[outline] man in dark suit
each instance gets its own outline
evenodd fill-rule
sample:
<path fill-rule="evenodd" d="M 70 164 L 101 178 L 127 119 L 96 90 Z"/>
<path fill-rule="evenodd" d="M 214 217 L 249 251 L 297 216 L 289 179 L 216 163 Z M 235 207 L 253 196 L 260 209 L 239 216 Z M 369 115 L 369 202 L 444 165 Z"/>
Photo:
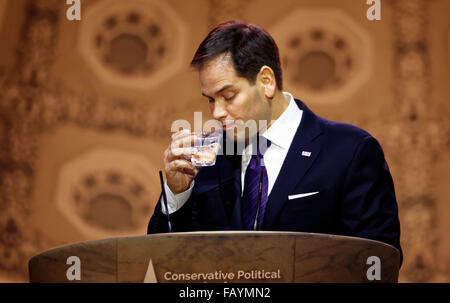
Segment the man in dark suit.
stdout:
<path fill-rule="evenodd" d="M 193 165 L 190 160 L 192 151 L 191 144 L 195 139 L 188 129 L 173 134 L 171 143 L 164 155 L 168 209 L 173 231 L 218 230 L 263 230 L 308 232 L 347 235 L 378 240 L 392 245 L 400 250 L 400 228 L 393 182 L 380 145 L 369 133 L 354 126 L 327 120 L 317 116 L 301 101 L 293 98 L 291 94 L 282 91 L 282 76 L 277 46 L 269 34 L 259 27 L 238 22 L 227 22 L 212 30 L 199 47 L 191 64 L 198 70 L 202 93 L 208 100 L 213 117 L 222 123 L 225 141 L 243 142 L 243 151 L 235 148 L 233 154 L 218 155 L 215 166 L 199 168 Z M 160 198 L 148 226 L 148 233 L 168 232 L 167 211 Z M 243 127 L 249 121 L 256 121 L 256 129 L 250 130 Z"/>

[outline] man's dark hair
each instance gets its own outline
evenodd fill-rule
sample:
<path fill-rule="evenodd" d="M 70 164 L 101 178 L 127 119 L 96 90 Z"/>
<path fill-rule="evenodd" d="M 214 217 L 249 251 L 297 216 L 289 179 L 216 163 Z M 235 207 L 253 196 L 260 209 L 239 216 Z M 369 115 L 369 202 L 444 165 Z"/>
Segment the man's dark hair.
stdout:
<path fill-rule="evenodd" d="M 276 81 L 278 89 L 282 90 L 282 73 L 279 55 L 278 48 L 274 40 L 265 30 L 258 26 L 237 21 L 231 21 L 221 24 L 212 30 L 202 42 L 198 48 L 190 65 L 200 70 L 207 61 L 221 54 L 229 52 L 231 54 L 232 62 L 238 76 L 246 78 L 251 84 L 255 83 L 256 77 L 262 66 L 267 65 L 274 71 Z"/>

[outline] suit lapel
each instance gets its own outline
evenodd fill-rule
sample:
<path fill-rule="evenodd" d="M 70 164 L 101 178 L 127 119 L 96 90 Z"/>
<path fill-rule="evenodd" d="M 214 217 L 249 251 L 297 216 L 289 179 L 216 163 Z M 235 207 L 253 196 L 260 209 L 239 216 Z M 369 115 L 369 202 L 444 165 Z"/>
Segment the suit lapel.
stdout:
<path fill-rule="evenodd" d="M 242 190 L 241 179 L 241 157 L 235 157 L 237 158 L 234 164 L 235 164 L 233 172 L 235 191 L 237 193 L 235 202 L 231 219 L 231 229 L 238 230 L 244 229 L 243 228 L 243 223 L 241 201 Z"/>
<path fill-rule="evenodd" d="M 300 101 L 296 100 L 299 107 L 303 110 L 302 119 L 290 147 L 281 169 L 268 198 L 262 229 L 270 229 L 274 223 L 287 199 L 287 197 L 301 180 L 305 174 L 311 167 L 319 153 L 322 145 L 319 137 L 322 132 L 318 117 L 313 113 Z M 303 156 L 302 152 L 306 152 Z M 310 152 L 309 157 L 308 152 Z"/>
<path fill-rule="evenodd" d="M 242 229 L 243 223 L 242 224 L 241 197 L 242 193 L 241 176 L 241 163 L 242 158 L 236 149 L 236 145 L 234 145 L 234 149 L 231 155 L 226 155 L 226 152 L 224 151 L 223 161 L 220 162 L 220 168 L 219 173 L 222 178 L 232 178 L 233 188 L 234 193 L 235 197 L 230 219 L 230 229 L 237 230 Z M 227 140 L 229 140 L 224 133 L 222 147 L 228 145 Z M 234 144 L 234 142 L 230 143 Z"/>

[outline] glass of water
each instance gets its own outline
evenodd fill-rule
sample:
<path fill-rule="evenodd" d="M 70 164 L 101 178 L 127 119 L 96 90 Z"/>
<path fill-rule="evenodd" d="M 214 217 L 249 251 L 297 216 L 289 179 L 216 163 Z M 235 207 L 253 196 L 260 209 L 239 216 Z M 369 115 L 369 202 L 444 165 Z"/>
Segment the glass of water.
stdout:
<path fill-rule="evenodd" d="M 194 149 L 191 156 L 191 162 L 196 166 L 211 166 L 215 165 L 216 159 L 220 144 L 220 136 L 214 133 L 210 134 L 203 132 L 194 132 L 193 135 L 197 138 L 192 145 Z"/>

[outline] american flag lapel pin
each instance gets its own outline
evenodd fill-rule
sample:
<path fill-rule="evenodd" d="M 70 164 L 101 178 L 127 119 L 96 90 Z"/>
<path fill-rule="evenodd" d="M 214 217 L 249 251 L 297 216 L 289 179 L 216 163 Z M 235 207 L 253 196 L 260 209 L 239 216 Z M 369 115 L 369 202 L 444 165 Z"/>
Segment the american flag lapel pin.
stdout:
<path fill-rule="evenodd" d="M 301 155 L 305 157 L 310 157 L 311 156 L 311 152 L 307 151 L 302 151 Z"/>

